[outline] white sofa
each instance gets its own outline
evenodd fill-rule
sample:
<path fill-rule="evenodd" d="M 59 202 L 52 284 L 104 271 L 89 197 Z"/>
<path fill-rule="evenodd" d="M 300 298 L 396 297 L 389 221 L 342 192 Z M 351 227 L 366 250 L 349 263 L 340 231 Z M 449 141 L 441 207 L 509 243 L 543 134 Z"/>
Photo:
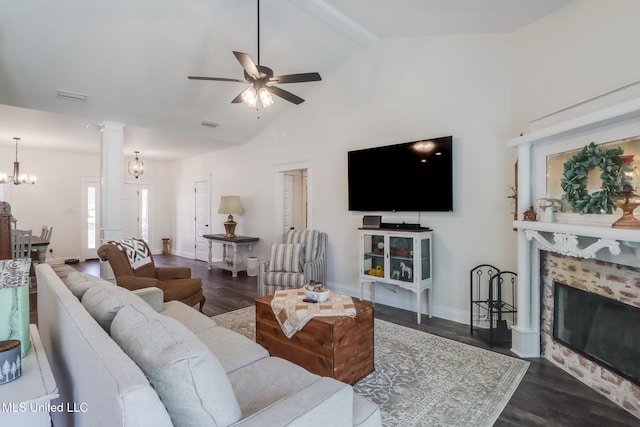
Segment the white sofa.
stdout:
<path fill-rule="evenodd" d="M 86 411 L 52 413 L 54 426 L 169 426 L 173 425 L 216 426 L 228 425 L 247 426 L 381 426 L 379 407 L 355 394 L 350 386 L 330 378 L 320 377 L 282 359 L 270 357 L 264 348 L 243 336 L 220 326 L 194 309 L 176 301 L 163 303 L 161 290 L 153 288 L 134 293 L 92 276 L 72 273 L 63 281 L 49 265 L 41 264 L 36 267 L 38 294 L 38 327 L 61 397 L 52 404 L 70 408 L 81 407 Z"/>

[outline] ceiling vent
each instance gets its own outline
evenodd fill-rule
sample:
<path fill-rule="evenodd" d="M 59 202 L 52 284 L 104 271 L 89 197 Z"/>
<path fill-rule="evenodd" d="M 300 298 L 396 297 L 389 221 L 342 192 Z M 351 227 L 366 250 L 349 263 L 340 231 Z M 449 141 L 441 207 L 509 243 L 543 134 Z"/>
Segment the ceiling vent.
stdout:
<path fill-rule="evenodd" d="M 58 90 L 57 93 L 56 97 L 60 99 L 80 102 L 84 102 L 88 99 L 88 95 L 72 92 L 63 90 Z"/>
<path fill-rule="evenodd" d="M 213 128 L 217 128 L 221 123 L 209 120 L 203 120 L 201 123 L 202 126 L 205 126 Z"/>

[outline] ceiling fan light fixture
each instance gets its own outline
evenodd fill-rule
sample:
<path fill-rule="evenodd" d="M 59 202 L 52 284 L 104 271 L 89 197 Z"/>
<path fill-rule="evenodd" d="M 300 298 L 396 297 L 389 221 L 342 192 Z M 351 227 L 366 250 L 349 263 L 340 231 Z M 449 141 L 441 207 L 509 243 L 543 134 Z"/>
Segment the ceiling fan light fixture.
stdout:
<path fill-rule="evenodd" d="M 257 102 L 258 98 L 257 93 L 254 87 L 252 86 L 242 92 L 241 97 L 244 103 L 253 108 L 257 107 Z"/>
<path fill-rule="evenodd" d="M 257 64 L 245 53 L 237 51 L 232 52 L 242 67 L 244 75 L 244 80 L 219 77 L 188 76 L 188 79 L 197 80 L 236 82 L 244 83 L 245 81 L 253 85 L 246 89 L 230 101 L 234 104 L 244 103 L 253 108 L 257 108 L 259 98 L 264 109 L 274 104 L 273 95 L 277 96 L 297 105 L 305 101 L 302 98 L 277 86 L 277 84 L 310 82 L 322 80 L 319 73 L 315 72 L 291 74 L 285 75 L 275 76 L 272 69 L 261 64 L 260 57 L 260 0 L 257 0 Z M 271 86 L 266 84 L 271 82 Z"/>
<path fill-rule="evenodd" d="M 270 92 L 266 87 L 263 87 L 258 90 L 258 94 L 260 98 L 260 100 L 264 108 L 266 108 L 270 106 L 274 103 L 273 98 Z"/>

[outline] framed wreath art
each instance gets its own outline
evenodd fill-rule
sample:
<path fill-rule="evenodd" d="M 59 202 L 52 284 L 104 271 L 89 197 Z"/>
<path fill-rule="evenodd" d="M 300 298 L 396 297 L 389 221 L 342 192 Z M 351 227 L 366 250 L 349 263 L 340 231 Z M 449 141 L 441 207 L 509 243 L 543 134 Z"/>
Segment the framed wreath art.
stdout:
<path fill-rule="evenodd" d="M 622 163 L 621 156 L 624 150 L 620 147 L 609 149 L 597 146 L 593 141 L 564 163 L 561 187 L 566 195 L 566 199 L 576 212 L 583 214 L 588 213 L 599 214 L 605 212 L 611 215 L 616 207 L 613 200 L 621 189 L 619 181 L 619 176 Z M 587 189 L 588 173 L 597 167 L 600 169 L 601 189 L 590 194 Z"/>

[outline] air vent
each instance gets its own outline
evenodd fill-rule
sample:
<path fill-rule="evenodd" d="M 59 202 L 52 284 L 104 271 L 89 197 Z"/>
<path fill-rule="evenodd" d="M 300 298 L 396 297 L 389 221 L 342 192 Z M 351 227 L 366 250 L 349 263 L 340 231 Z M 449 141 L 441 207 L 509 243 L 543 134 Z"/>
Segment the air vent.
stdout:
<path fill-rule="evenodd" d="M 88 95 L 72 92 L 63 90 L 58 90 L 57 93 L 56 97 L 60 99 L 80 102 L 84 102 L 88 99 Z"/>
<path fill-rule="evenodd" d="M 217 128 L 221 123 L 209 120 L 203 120 L 201 123 L 202 126 L 205 126 L 213 128 Z"/>

